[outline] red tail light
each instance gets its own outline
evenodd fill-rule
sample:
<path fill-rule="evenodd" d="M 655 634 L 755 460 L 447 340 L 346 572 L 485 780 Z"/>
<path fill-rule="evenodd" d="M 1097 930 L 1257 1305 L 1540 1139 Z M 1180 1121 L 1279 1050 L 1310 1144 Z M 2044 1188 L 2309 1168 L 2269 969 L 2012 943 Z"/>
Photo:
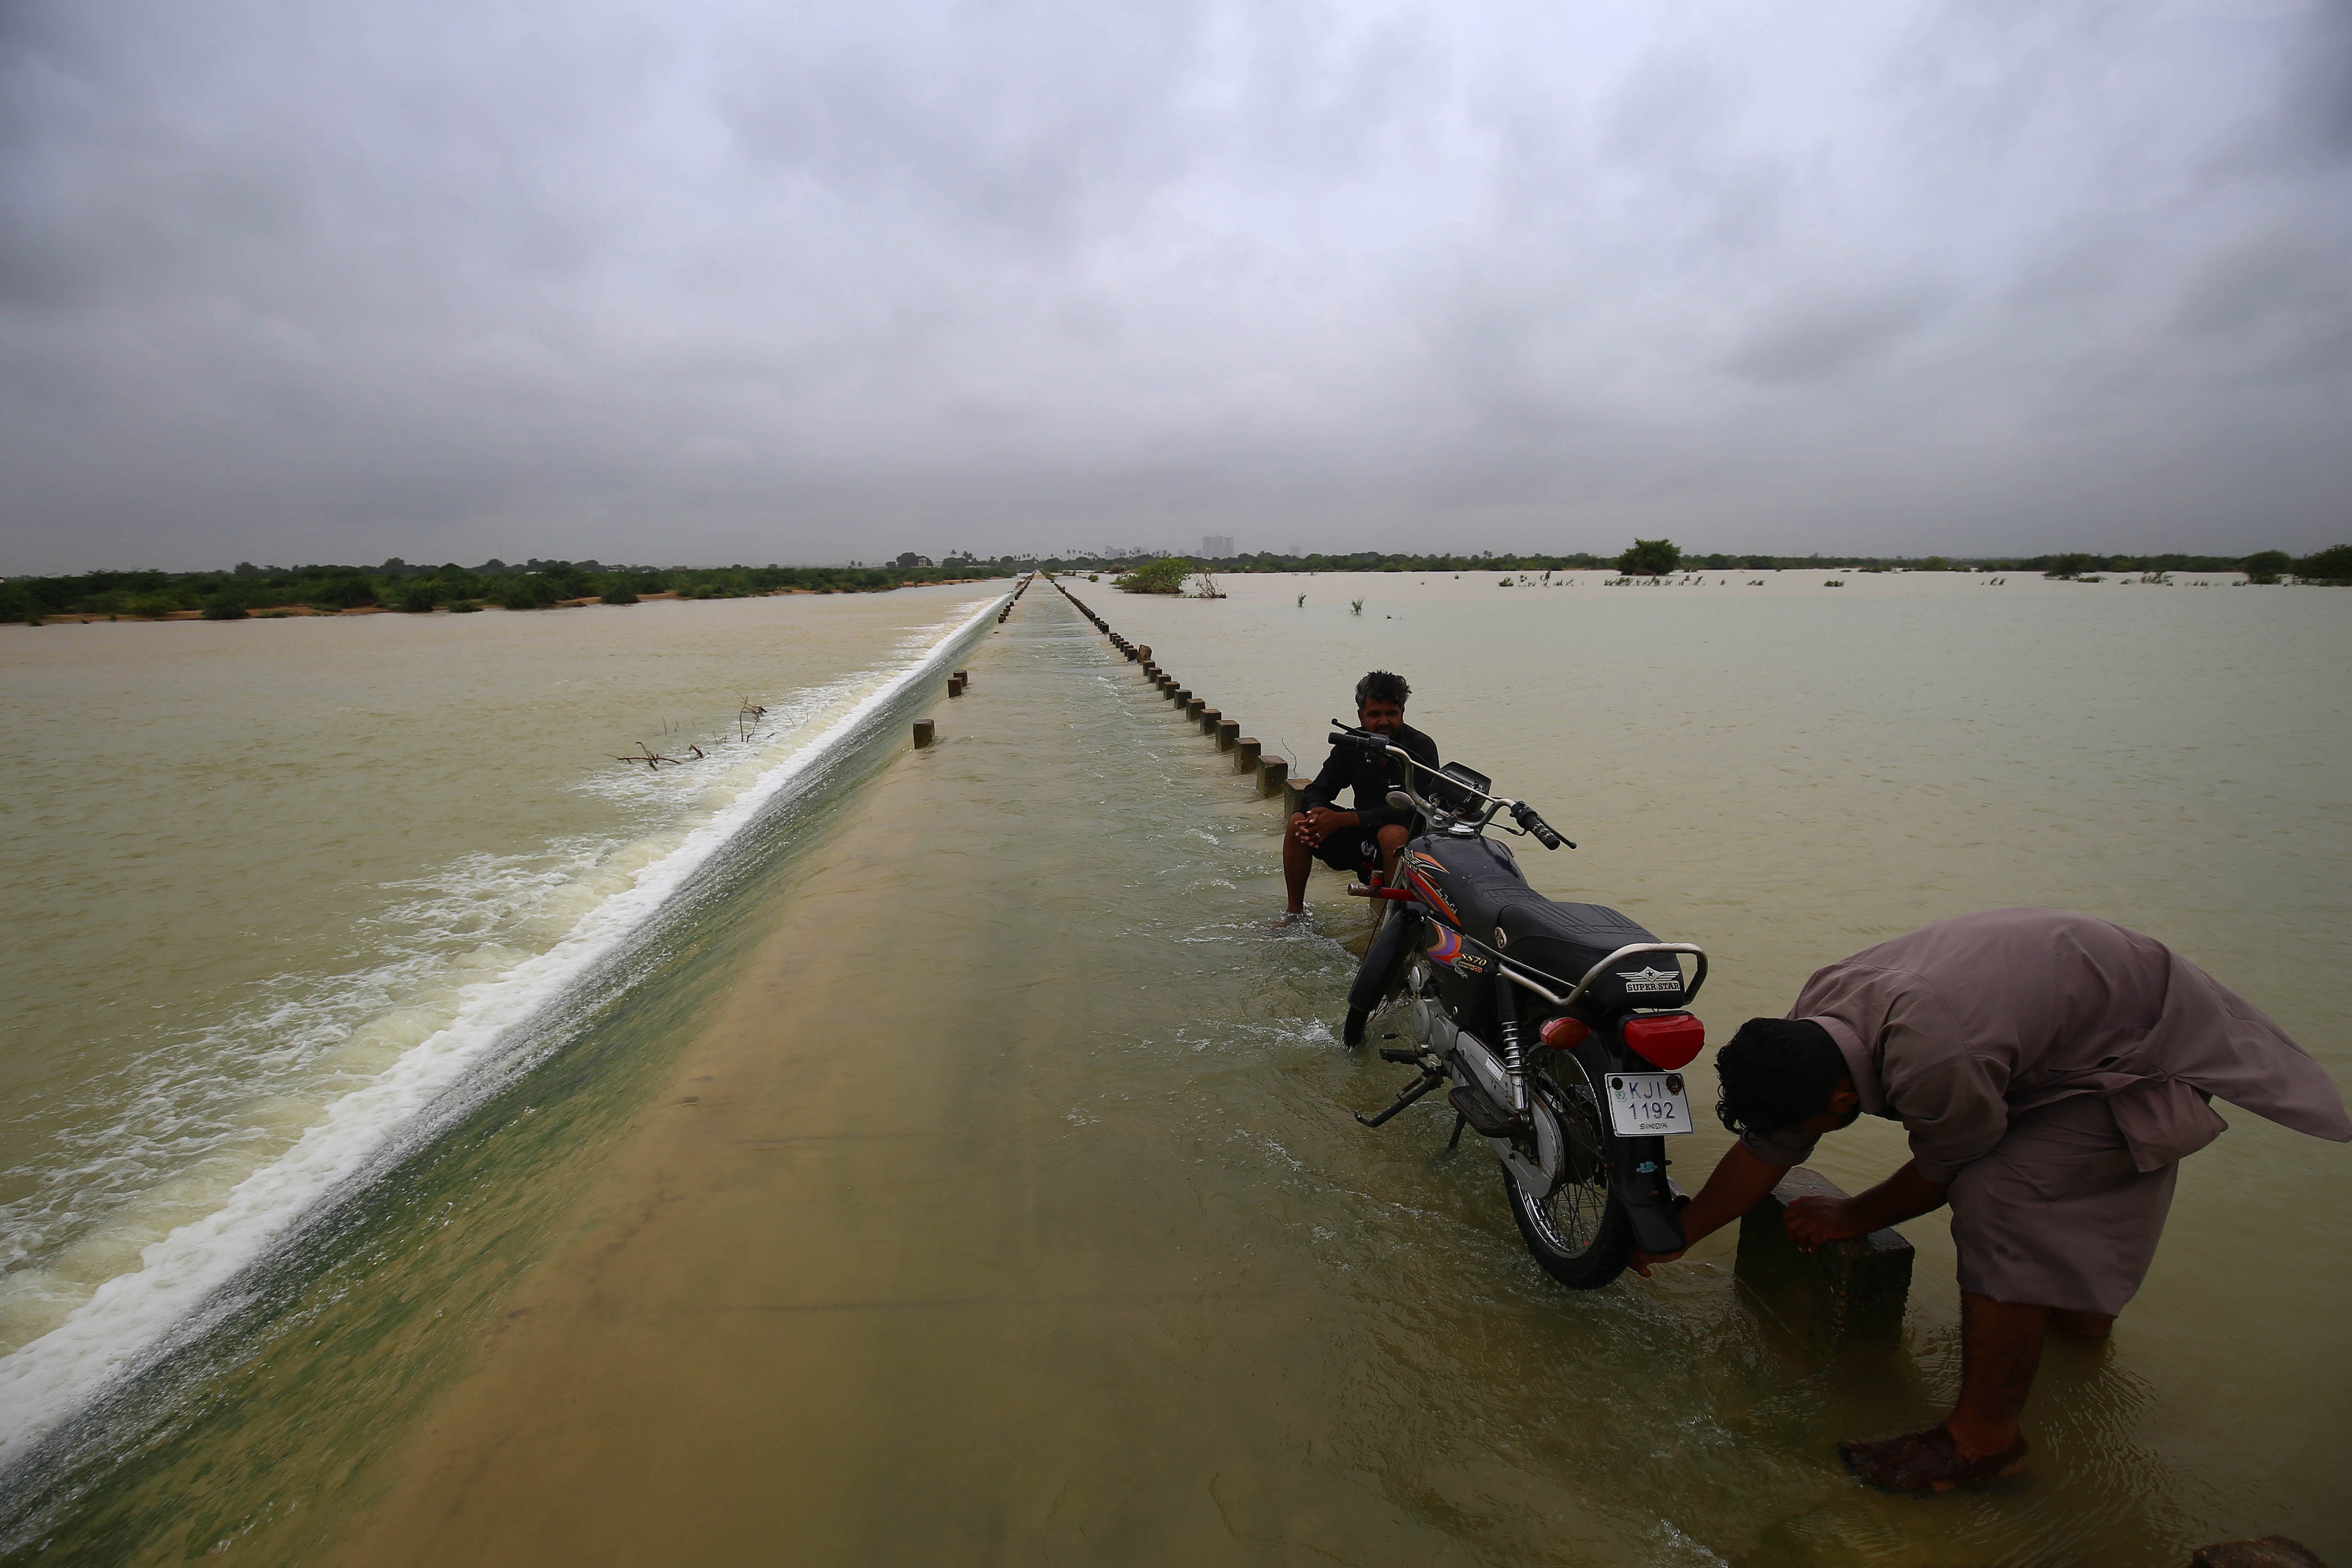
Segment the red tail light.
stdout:
<path fill-rule="evenodd" d="M 1540 1037 L 1545 1045 L 1556 1050 L 1571 1052 L 1590 1033 L 1589 1026 L 1573 1018 L 1562 1016 L 1549 1020 L 1541 1026 Z"/>
<path fill-rule="evenodd" d="M 1634 1017 L 1622 1026 L 1622 1036 L 1627 1047 L 1657 1068 L 1669 1070 L 1681 1068 L 1696 1058 L 1705 1046 L 1704 1024 L 1692 1014 L 1676 1014 Z"/>

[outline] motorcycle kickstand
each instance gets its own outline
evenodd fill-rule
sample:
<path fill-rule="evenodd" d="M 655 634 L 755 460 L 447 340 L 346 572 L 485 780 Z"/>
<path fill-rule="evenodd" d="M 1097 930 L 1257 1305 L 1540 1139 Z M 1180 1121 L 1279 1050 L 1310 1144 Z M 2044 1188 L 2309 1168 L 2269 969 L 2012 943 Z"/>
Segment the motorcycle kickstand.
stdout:
<path fill-rule="evenodd" d="M 1448 1152 L 1456 1149 L 1462 1133 L 1467 1123 L 1467 1117 L 1457 1111 L 1457 1118 L 1451 1136 L 1446 1146 Z"/>
<path fill-rule="evenodd" d="M 1405 1089 L 1392 1104 L 1375 1117 L 1368 1118 L 1358 1112 L 1355 1119 L 1366 1128 L 1378 1128 L 1407 1108 L 1431 1090 L 1445 1082 L 1444 1074 L 1424 1071 L 1423 1075 Z"/>

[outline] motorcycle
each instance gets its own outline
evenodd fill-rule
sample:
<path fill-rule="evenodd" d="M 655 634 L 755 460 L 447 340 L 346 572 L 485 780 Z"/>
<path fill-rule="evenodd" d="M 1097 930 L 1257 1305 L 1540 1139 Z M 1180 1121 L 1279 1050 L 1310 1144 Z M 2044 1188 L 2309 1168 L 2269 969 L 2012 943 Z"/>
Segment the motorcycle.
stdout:
<path fill-rule="evenodd" d="M 1530 889 L 1509 846 L 1487 836 L 1489 829 L 1573 849 L 1529 805 L 1492 794 L 1490 779 L 1457 763 L 1432 771 L 1376 733 L 1341 727 L 1329 740 L 1403 762 L 1403 785 L 1388 795 L 1390 805 L 1419 813 L 1424 830 L 1400 851 L 1394 883 L 1349 889 L 1388 906 L 1350 990 L 1343 1040 L 1360 1047 L 1372 1014 L 1391 1002 L 1404 1005 L 1412 1045 L 1380 1050 L 1383 1059 L 1418 1067 L 1420 1074 L 1384 1111 L 1357 1121 L 1376 1129 L 1442 1086 L 1456 1115 L 1449 1150 L 1468 1128 L 1492 1145 L 1517 1226 L 1539 1266 L 1562 1284 L 1585 1290 L 1608 1285 L 1635 1253 L 1673 1254 L 1685 1246 L 1679 1210 L 1688 1202 L 1668 1177 L 1664 1139 L 1693 1131 L 1684 1069 L 1704 1048 L 1704 1026 L 1686 1009 L 1706 979 L 1707 957 L 1696 944 L 1664 942 L 1622 913 L 1597 904 L 1558 902 Z"/>

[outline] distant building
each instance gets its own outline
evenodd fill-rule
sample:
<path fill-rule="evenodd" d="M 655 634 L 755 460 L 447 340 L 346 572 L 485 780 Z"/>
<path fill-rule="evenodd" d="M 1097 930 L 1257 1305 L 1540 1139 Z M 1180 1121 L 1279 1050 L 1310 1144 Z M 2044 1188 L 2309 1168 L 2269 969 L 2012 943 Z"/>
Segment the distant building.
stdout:
<path fill-rule="evenodd" d="M 1212 559 L 1225 559 L 1234 556 L 1234 541 L 1231 536 L 1207 535 L 1202 538 L 1202 552 L 1204 557 Z"/>
<path fill-rule="evenodd" d="M 895 564 L 902 569 L 929 568 L 935 564 L 930 558 L 908 551 L 898 557 Z"/>

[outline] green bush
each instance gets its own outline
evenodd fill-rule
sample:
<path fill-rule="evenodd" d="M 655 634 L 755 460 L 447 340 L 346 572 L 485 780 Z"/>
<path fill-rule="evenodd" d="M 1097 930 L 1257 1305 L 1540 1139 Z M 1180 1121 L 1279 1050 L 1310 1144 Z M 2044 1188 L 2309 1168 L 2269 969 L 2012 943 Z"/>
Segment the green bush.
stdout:
<path fill-rule="evenodd" d="M 1622 574 L 1631 576 L 1662 576 L 1674 572 L 1680 566 L 1682 551 L 1669 539 L 1642 540 L 1637 538 L 1633 546 L 1621 554 L 1615 565 Z"/>
<path fill-rule="evenodd" d="M 605 590 L 600 596 L 600 603 L 610 605 L 632 605 L 640 603 L 639 595 L 625 586 L 618 586 Z"/>
<path fill-rule="evenodd" d="M 2256 552 L 2246 557 L 2239 563 L 2251 584 L 2275 584 L 2281 576 L 2294 565 L 2292 559 L 2284 552 L 2273 550 Z"/>
<path fill-rule="evenodd" d="M 413 581 L 404 584 L 397 592 L 394 605 L 401 612 L 415 614 L 428 614 L 435 609 L 441 595 L 437 588 L 429 583 Z"/>
<path fill-rule="evenodd" d="M 205 600 L 201 607 L 203 618 L 209 620 L 230 620 L 248 618 L 248 613 L 243 604 L 229 595 L 219 595 Z"/>
<path fill-rule="evenodd" d="M 543 608 L 552 605 L 559 596 L 554 586 L 542 579 L 526 576 L 516 578 L 503 587 L 498 602 L 507 610 L 525 610 Z"/>
<path fill-rule="evenodd" d="M 377 602 L 373 584 L 363 576 L 351 575 L 329 579 L 310 595 L 310 603 L 317 606 L 341 609 L 373 605 Z"/>
<path fill-rule="evenodd" d="M 184 607 L 176 598 L 167 594 L 152 593 L 132 596 L 121 606 L 124 612 L 149 617 L 161 617 L 177 612 Z"/>
<path fill-rule="evenodd" d="M 2294 563 L 2294 574 L 2305 580 L 2340 585 L 2352 584 L 2352 544 L 2340 544 L 2305 557 Z"/>
<path fill-rule="evenodd" d="M 484 607 L 481 604 L 469 599 L 453 600 L 448 606 L 449 612 L 453 614 L 463 614 L 480 613 Z"/>
<path fill-rule="evenodd" d="M 1133 569 L 1117 580 L 1113 586 L 1127 593 L 1179 595 L 1193 570 L 1189 562 L 1181 558 L 1162 557 Z"/>

